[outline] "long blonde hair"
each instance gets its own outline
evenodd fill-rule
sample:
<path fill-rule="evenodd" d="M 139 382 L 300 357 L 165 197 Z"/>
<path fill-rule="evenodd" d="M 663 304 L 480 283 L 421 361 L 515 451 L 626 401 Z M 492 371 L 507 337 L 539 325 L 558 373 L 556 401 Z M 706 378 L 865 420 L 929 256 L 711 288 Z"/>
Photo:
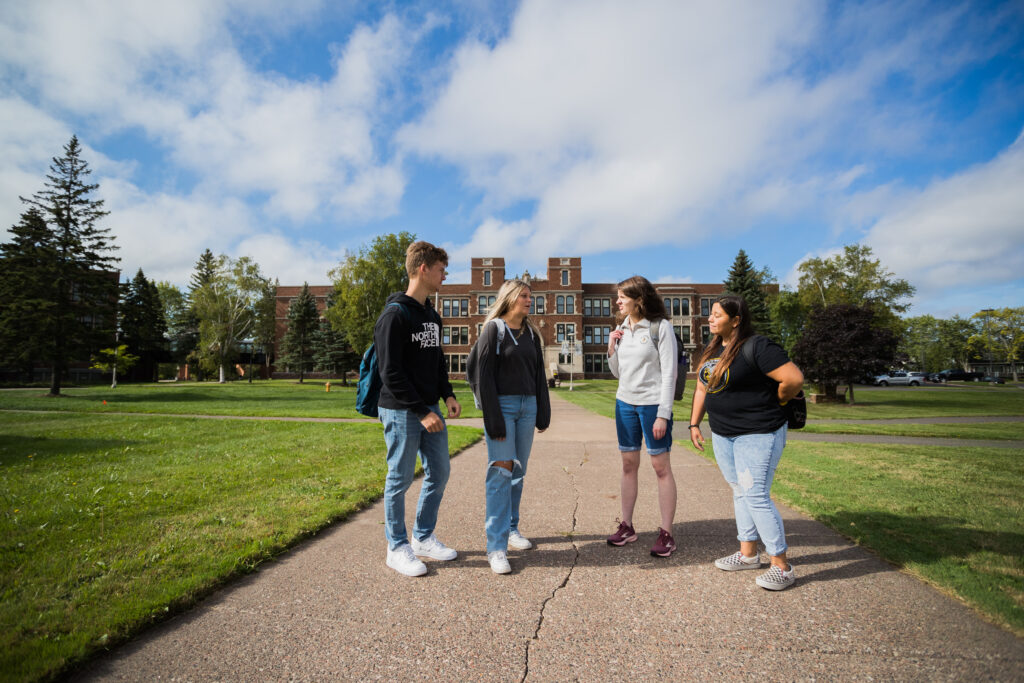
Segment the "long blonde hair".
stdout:
<path fill-rule="evenodd" d="M 484 326 L 493 319 L 500 318 L 509 312 L 524 288 L 532 292 L 532 288 L 525 281 L 518 279 L 511 279 L 504 282 L 497 293 L 495 303 L 491 306 L 484 322 Z M 523 320 L 531 329 L 543 348 L 543 339 L 539 329 L 527 315 Z"/>

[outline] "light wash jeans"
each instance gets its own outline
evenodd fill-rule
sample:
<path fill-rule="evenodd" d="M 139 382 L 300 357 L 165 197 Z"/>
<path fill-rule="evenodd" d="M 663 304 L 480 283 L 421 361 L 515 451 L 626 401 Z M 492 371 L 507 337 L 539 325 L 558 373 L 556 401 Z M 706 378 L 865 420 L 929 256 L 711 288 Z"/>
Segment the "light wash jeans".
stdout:
<path fill-rule="evenodd" d="M 417 452 L 419 452 L 424 472 L 424 479 L 420 493 L 413 533 L 416 539 L 424 540 L 432 534 L 436 525 L 439 508 L 450 473 L 450 461 L 447 429 L 434 433 L 427 432 L 416 414 L 407 410 L 396 410 L 379 407 L 379 418 L 384 427 L 384 435 L 387 447 L 387 472 L 384 495 L 385 507 L 385 534 L 391 551 L 408 541 L 405 519 L 405 494 L 414 479 Z M 435 405 L 430 410 L 440 416 L 440 411 Z"/>
<path fill-rule="evenodd" d="M 493 465 L 488 467 L 485 481 L 486 491 L 486 509 L 485 530 L 487 538 L 487 551 L 506 550 L 510 531 L 518 529 L 520 504 L 523 491 L 523 482 L 533 441 L 537 415 L 536 397 L 531 395 L 499 395 L 499 402 L 505 423 L 506 436 L 504 441 L 495 441 L 485 434 L 488 451 L 488 463 L 513 460 L 513 472 Z"/>
<path fill-rule="evenodd" d="M 770 496 L 771 485 L 786 442 L 787 426 L 783 425 L 776 432 L 726 437 L 712 433 L 712 443 L 716 460 L 722 474 L 733 490 L 735 515 L 739 541 L 762 541 L 769 555 L 779 555 L 787 551 L 783 521 Z"/>

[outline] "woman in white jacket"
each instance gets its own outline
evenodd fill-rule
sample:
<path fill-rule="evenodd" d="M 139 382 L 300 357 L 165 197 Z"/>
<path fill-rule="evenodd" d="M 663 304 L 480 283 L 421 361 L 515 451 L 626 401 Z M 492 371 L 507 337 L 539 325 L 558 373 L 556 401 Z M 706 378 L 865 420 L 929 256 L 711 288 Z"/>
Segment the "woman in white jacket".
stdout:
<path fill-rule="evenodd" d="M 641 441 L 645 441 L 658 481 L 658 494 L 661 523 L 657 540 L 651 550 L 653 556 L 667 557 L 677 548 L 671 533 L 678 494 L 670 462 L 673 398 L 677 369 L 677 353 L 675 336 L 662 301 L 649 281 L 640 275 L 619 282 L 617 304 L 622 322 L 610 336 L 608 354 L 611 371 L 619 380 L 616 396 L 616 430 L 623 465 L 621 483 L 621 519 L 617 531 L 606 539 L 611 546 L 622 546 L 638 539 L 631 520 L 637 497 Z"/>

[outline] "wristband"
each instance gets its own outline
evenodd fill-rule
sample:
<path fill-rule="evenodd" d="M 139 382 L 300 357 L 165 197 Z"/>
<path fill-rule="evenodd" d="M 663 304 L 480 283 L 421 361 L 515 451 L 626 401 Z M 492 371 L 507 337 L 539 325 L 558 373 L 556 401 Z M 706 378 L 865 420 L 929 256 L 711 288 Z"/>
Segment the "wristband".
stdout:
<path fill-rule="evenodd" d="M 697 424 L 690 424 L 688 428 L 688 429 L 697 428 L 699 429 L 701 425 Z"/>

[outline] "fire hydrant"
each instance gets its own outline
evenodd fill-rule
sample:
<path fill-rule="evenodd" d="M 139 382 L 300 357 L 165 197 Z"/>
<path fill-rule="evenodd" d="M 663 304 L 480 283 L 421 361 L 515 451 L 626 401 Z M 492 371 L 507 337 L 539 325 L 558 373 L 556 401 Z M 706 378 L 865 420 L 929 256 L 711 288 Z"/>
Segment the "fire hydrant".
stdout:
<path fill-rule="evenodd" d="M 325 383 L 325 391 L 329 393 L 331 388 L 331 384 L 329 381 Z"/>

